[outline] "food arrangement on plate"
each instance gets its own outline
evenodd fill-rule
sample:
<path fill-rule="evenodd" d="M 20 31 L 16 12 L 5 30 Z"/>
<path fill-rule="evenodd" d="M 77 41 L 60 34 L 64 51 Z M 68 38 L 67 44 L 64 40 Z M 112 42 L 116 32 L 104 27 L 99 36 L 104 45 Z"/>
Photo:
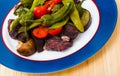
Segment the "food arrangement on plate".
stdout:
<path fill-rule="evenodd" d="M 18 45 L 17 49 L 16 49 L 19 54 L 25 56 L 29 56 L 35 53 L 36 52 L 41 52 L 45 49 L 49 51 L 49 50 L 56 51 L 61 52 L 59 51 L 64 51 L 69 48 L 73 46 L 74 40 L 78 35 L 80 33 L 82 33 L 88 29 L 91 23 L 91 15 L 89 11 L 81 6 L 82 4 L 85 0 L 79 1 L 81 0 L 20 0 L 20 3 L 15 7 L 14 14 L 18 17 L 15 19 L 9 19 L 8 28 L 8 30 L 10 37 L 16 40 L 18 40 L 19 45 Z"/>

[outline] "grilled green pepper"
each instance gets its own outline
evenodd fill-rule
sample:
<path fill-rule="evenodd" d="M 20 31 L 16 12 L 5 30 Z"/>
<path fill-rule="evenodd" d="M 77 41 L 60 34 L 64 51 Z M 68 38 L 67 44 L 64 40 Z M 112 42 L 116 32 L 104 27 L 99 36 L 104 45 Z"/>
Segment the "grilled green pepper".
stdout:
<path fill-rule="evenodd" d="M 73 7 L 73 8 L 70 14 L 70 17 L 72 21 L 76 27 L 80 32 L 84 32 L 84 28 L 82 24 L 81 20 L 79 16 L 79 13 L 75 5 L 73 0 L 62 0 L 63 4 L 65 4 L 67 2 L 72 2 L 74 4 Z"/>
<path fill-rule="evenodd" d="M 64 5 L 60 10 L 53 14 L 49 15 L 45 15 L 40 18 L 43 20 L 43 25 L 48 26 L 49 26 L 61 20 L 67 16 L 70 12 L 73 6 L 73 3 L 69 2 L 65 4 Z"/>
<path fill-rule="evenodd" d="M 55 24 L 55 23 L 60 21 L 66 17 L 70 12 L 72 10 L 73 4 L 74 3 L 68 2 L 64 4 L 64 5 L 60 10 L 53 14 L 49 15 L 45 15 L 40 18 L 42 19 L 38 19 L 34 21 L 33 22 L 28 28 L 31 29 L 40 25 L 41 24 L 45 26 L 49 26 Z"/>
<path fill-rule="evenodd" d="M 21 4 L 25 7 L 31 7 L 34 0 L 20 0 Z"/>
<path fill-rule="evenodd" d="M 32 12 L 34 8 L 39 5 L 43 5 L 43 3 L 47 0 L 34 0 L 31 8 L 30 9 Z"/>
<path fill-rule="evenodd" d="M 20 17 L 19 17 L 13 21 L 10 26 L 10 31 L 12 31 L 14 27 L 19 26 L 21 24 L 19 23 Z"/>
<path fill-rule="evenodd" d="M 79 14 L 75 6 L 74 5 L 74 10 L 70 13 L 70 17 L 72 21 L 76 27 L 80 32 L 84 32 L 84 28 L 80 18 L 79 15 Z"/>
<path fill-rule="evenodd" d="M 54 13 L 58 11 L 63 5 L 62 4 L 58 4 L 54 6 L 51 11 L 53 12 L 51 13 Z"/>
<path fill-rule="evenodd" d="M 56 29 L 63 26 L 68 22 L 69 18 L 70 17 L 67 17 L 61 21 L 54 24 L 50 27 L 48 28 L 51 29 Z"/>
<path fill-rule="evenodd" d="M 32 6 L 28 12 L 24 15 L 22 17 L 20 21 L 20 24 L 23 25 L 27 24 L 26 21 L 29 20 L 33 20 L 34 17 L 33 12 L 34 8 L 39 5 L 41 5 L 46 1 L 44 0 L 34 0 Z M 29 24 L 28 23 L 28 25 L 29 25 Z"/>

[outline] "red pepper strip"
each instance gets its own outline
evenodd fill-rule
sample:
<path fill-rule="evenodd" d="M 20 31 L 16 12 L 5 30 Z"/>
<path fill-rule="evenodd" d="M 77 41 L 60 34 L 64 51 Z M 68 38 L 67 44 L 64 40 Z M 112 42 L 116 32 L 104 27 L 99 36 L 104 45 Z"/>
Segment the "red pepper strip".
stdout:
<path fill-rule="evenodd" d="M 54 0 L 55 2 L 55 4 L 57 4 L 63 1 L 61 0 Z"/>
<path fill-rule="evenodd" d="M 51 10 L 55 5 L 55 3 L 52 3 L 48 8 L 47 10 L 50 11 L 51 11 Z"/>
<path fill-rule="evenodd" d="M 46 1 L 44 5 L 45 6 L 48 8 L 53 2 L 53 0 L 48 0 L 50 1 Z"/>
<path fill-rule="evenodd" d="M 45 3 L 46 8 L 47 6 L 49 13 L 51 10 L 55 5 L 60 3 L 62 1 L 60 0 L 51 0 L 46 2 Z"/>
<path fill-rule="evenodd" d="M 62 27 L 60 27 L 56 29 L 50 29 L 48 32 L 49 34 L 54 36 L 55 35 L 59 35 L 57 34 L 61 33 L 62 29 Z"/>

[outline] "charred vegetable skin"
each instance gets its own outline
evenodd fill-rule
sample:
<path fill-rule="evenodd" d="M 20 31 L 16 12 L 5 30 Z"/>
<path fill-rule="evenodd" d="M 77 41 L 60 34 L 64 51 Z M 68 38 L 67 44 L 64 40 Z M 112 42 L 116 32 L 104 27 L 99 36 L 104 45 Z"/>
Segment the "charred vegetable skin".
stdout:
<path fill-rule="evenodd" d="M 86 0 L 81 1 L 81 2 L 78 0 L 74 0 L 76 3 L 76 7 L 79 13 L 79 15 L 81 19 L 81 21 L 85 30 L 87 30 L 89 27 L 91 23 L 91 21 L 92 21 L 90 12 L 86 9 L 82 8 L 82 3 Z"/>
<path fill-rule="evenodd" d="M 89 27 L 91 23 L 91 21 L 92 21 L 90 12 L 88 10 L 84 9 L 81 17 L 81 20 L 85 30 L 87 30 Z"/>

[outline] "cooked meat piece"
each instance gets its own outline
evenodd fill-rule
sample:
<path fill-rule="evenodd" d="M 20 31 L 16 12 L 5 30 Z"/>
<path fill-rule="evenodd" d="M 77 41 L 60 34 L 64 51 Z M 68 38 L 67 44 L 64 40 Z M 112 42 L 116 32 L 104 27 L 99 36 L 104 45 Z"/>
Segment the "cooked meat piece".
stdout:
<path fill-rule="evenodd" d="M 33 36 L 32 32 L 31 35 L 32 33 L 32 37 L 35 43 L 35 47 L 37 52 L 42 52 L 44 50 L 43 47 L 45 44 L 45 39 L 35 38 L 37 37 Z"/>
<path fill-rule="evenodd" d="M 61 36 L 61 39 L 64 41 L 70 41 L 70 38 L 67 36 Z"/>
<path fill-rule="evenodd" d="M 10 24 L 13 23 L 11 22 L 15 20 L 13 19 L 9 19 L 8 22 L 8 29 L 10 29 Z"/>
<path fill-rule="evenodd" d="M 67 49 L 72 46 L 72 42 L 64 41 L 60 39 L 62 38 L 55 36 L 51 38 L 46 41 L 45 45 L 45 49 L 48 50 L 59 51 L 63 51 Z"/>
<path fill-rule="evenodd" d="M 21 25 L 14 27 L 12 31 L 10 31 L 10 25 L 14 19 L 9 19 L 8 22 L 8 30 L 9 34 L 11 37 L 11 38 L 21 41 L 25 43 L 27 41 L 27 37 L 26 37 L 25 33 L 21 33 L 19 34 L 18 32 L 21 27 Z"/>
<path fill-rule="evenodd" d="M 12 23 L 13 19 L 9 19 L 8 22 L 8 29 L 9 35 L 12 37 L 10 38 L 17 39 L 18 31 L 21 26 L 16 26 L 11 32 L 10 29 L 10 24 Z"/>
<path fill-rule="evenodd" d="M 26 37 L 25 33 L 21 33 L 17 35 L 17 40 L 21 41 L 25 43 L 26 42 L 28 38 Z"/>
<path fill-rule="evenodd" d="M 79 32 L 75 26 L 68 24 L 64 26 L 62 31 L 60 35 L 61 36 L 67 36 L 72 40 L 73 40 L 78 36 Z"/>
<path fill-rule="evenodd" d="M 29 56 L 35 53 L 36 52 L 35 49 L 34 41 L 31 39 L 29 40 L 25 43 L 21 44 L 21 46 L 19 46 L 18 50 L 17 48 L 17 52 L 21 55 L 25 56 Z"/>

